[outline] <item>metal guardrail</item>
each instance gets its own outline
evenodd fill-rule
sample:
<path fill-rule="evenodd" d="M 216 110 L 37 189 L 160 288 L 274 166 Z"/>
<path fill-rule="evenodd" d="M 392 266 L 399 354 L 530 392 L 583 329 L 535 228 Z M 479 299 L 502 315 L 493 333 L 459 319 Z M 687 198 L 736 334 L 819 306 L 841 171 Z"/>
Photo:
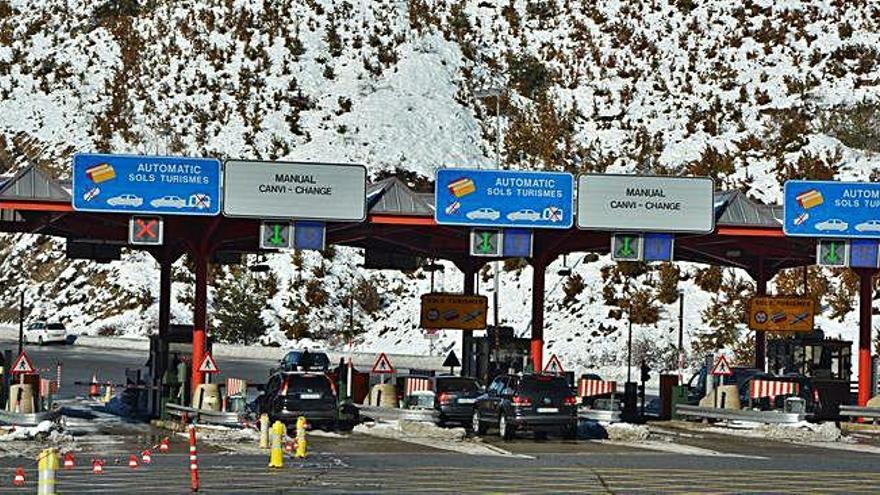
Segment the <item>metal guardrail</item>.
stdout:
<path fill-rule="evenodd" d="M 0 413 L 0 424 L 19 426 L 36 426 L 41 422 L 47 420 L 53 420 L 60 415 L 60 411 L 58 410 L 45 411 L 33 413 L 16 413 L 3 410 Z"/>
<path fill-rule="evenodd" d="M 182 417 L 186 415 L 191 418 L 202 422 L 221 425 L 237 425 L 241 424 L 239 412 L 214 411 L 194 408 L 171 403 L 166 403 L 166 413 L 175 416 Z"/>
<path fill-rule="evenodd" d="M 437 411 L 432 409 L 411 409 L 395 408 L 361 405 L 357 405 L 360 411 L 362 417 L 368 417 L 376 420 L 389 421 L 402 420 L 420 422 L 436 423 L 439 419 L 439 415 Z"/>
<path fill-rule="evenodd" d="M 587 408 L 580 408 L 578 411 L 578 418 L 596 421 L 613 422 L 621 422 L 621 412 L 617 410 L 607 410 Z"/>
<path fill-rule="evenodd" d="M 798 423 L 807 419 L 808 415 L 803 413 L 787 413 L 780 411 L 761 411 L 745 410 L 723 409 L 704 407 L 689 405 L 676 405 L 675 411 L 678 415 L 687 417 L 703 419 L 735 421 L 745 421 L 761 423 L 784 424 Z"/>
<path fill-rule="evenodd" d="M 870 407 L 865 407 L 846 405 L 840 405 L 840 415 L 852 418 L 858 417 L 871 418 L 877 421 L 880 417 L 880 408 Z"/>

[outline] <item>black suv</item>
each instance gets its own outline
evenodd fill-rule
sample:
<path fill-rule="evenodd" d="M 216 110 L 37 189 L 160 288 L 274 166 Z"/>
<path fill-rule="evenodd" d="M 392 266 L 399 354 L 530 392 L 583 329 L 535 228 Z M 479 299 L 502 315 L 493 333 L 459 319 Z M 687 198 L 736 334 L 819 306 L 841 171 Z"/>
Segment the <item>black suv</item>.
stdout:
<path fill-rule="evenodd" d="M 561 376 L 545 374 L 527 374 L 525 375 L 501 375 L 494 380 L 485 393 L 476 400 L 472 415 L 472 428 L 475 434 L 484 435 L 489 426 L 497 426 L 501 437 L 506 440 L 512 439 L 517 430 L 529 430 L 542 434 L 552 431 L 560 431 L 566 438 L 575 439 L 577 428 L 577 400 L 573 391 L 565 379 Z"/>
<path fill-rule="evenodd" d="M 299 416 L 305 416 L 310 424 L 315 428 L 351 430 L 357 422 L 357 409 L 350 405 L 337 406 L 337 397 L 334 385 L 328 377 L 321 373 L 295 372 L 278 372 L 271 376 L 266 386 L 265 392 L 257 400 L 257 410 L 259 414 L 265 413 L 269 415 L 271 421 L 279 420 L 288 425 L 294 424 Z"/>
<path fill-rule="evenodd" d="M 464 425 L 469 425 L 477 398 L 482 394 L 481 386 L 474 378 L 454 376 L 446 376 L 442 375 L 433 378 L 433 389 L 435 393 L 435 403 L 434 407 L 439 413 L 439 424 L 442 426 L 450 422 L 460 423 Z"/>

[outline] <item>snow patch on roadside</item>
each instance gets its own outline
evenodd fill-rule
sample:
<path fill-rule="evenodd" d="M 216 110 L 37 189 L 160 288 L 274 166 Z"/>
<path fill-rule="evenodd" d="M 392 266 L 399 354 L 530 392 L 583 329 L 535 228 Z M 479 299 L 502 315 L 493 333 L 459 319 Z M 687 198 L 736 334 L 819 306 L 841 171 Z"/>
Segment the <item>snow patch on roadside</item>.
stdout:
<path fill-rule="evenodd" d="M 682 455 L 697 456 L 703 456 L 756 459 L 761 460 L 767 459 L 767 457 L 728 453 L 687 445 L 672 442 L 654 441 L 628 441 L 606 440 L 597 440 L 597 442 L 639 449 L 643 449 L 663 452 Z"/>
<path fill-rule="evenodd" d="M 650 431 L 648 427 L 644 425 L 637 425 L 625 423 L 612 423 L 610 424 L 603 424 L 608 434 L 608 439 L 612 441 L 631 442 L 642 442 L 649 439 Z"/>
<path fill-rule="evenodd" d="M 730 435 L 802 443 L 831 443 L 835 442 L 850 443 L 854 440 L 843 435 L 841 431 L 834 423 L 828 422 L 816 424 L 803 421 L 798 423 L 788 424 L 763 424 L 747 422 L 732 422 L 727 428 L 717 427 L 706 428 L 705 431 Z"/>
<path fill-rule="evenodd" d="M 405 421 L 390 421 L 377 423 L 364 423 L 356 426 L 353 432 L 377 437 L 397 440 L 414 444 L 476 456 L 498 456 L 524 458 L 532 458 L 534 457 L 511 453 L 503 449 L 482 443 L 472 439 L 467 439 L 464 428 L 441 428 L 433 424 Z"/>

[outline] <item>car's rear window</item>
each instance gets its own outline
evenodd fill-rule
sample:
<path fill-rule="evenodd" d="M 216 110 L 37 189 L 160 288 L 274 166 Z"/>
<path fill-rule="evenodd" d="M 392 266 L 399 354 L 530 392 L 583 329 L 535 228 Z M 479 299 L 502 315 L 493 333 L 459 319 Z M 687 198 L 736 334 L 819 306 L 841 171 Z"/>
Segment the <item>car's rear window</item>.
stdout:
<path fill-rule="evenodd" d="M 437 380 L 437 392 L 473 392 L 478 390 L 478 386 L 474 380 L 463 378 L 446 378 Z"/>
<path fill-rule="evenodd" d="M 64 330 L 65 328 L 64 324 L 58 323 L 51 323 L 47 325 L 47 329 L 50 330 Z"/>
<path fill-rule="evenodd" d="M 570 393 L 570 388 L 566 380 L 562 377 L 541 375 L 542 376 L 524 376 L 520 382 L 520 390 L 524 393 L 547 393 L 551 392 L 556 393 Z"/>
<path fill-rule="evenodd" d="M 306 393 L 321 393 L 323 394 L 332 393 L 330 385 L 326 377 L 320 376 L 292 376 L 288 378 L 287 394 L 290 395 Z"/>

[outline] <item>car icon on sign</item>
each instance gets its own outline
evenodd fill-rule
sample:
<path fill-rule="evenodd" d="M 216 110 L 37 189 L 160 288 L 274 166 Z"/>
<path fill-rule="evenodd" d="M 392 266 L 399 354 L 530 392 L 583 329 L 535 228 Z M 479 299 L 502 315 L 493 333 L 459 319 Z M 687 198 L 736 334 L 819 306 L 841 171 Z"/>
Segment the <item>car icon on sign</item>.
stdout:
<path fill-rule="evenodd" d="M 140 207 L 143 203 L 143 199 L 135 195 L 131 194 L 123 194 L 108 199 L 107 204 L 111 206 L 123 206 Z"/>
<path fill-rule="evenodd" d="M 470 211 L 466 215 L 467 218 L 473 220 L 479 219 L 492 220 L 496 220 L 500 218 L 500 212 L 491 208 L 479 208 L 479 209 Z"/>
<path fill-rule="evenodd" d="M 855 226 L 855 230 L 862 232 L 880 232 L 880 220 L 870 220 L 859 224 Z"/>
<path fill-rule="evenodd" d="M 541 215 L 537 212 L 533 210 L 529 209 L 521 209 L 521 210 L 509 213 L 507 216 L 507 219 L 513 221 L 519 221 L 523 220 L 528 221 L 537 221 L 541 219 Z"/>
<path fill-rule="evenodd" d="M 178 209 L 187 207 L 187 201 L 182 198 L 178 196 L 164 196 L 154 200 L 150 202 L 150 205 L 155 208 L 159 208 L 163 207 L 168 208 L 178 208 Z"/>
<path fill-rule="evenodd" d="M 828 220 L 815 224 L 814 227 L 816 230 L 825 231 L 844 231 L 848 229 L 848 224 L 842 220 L 838 219 L 828 219 Z"/>

